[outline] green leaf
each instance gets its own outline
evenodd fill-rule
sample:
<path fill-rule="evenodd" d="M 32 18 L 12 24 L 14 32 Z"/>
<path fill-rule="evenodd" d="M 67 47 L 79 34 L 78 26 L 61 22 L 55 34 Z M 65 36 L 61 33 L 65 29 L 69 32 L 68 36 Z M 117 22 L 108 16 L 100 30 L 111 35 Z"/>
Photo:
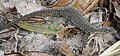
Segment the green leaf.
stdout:
<path fill-rule="evenodd" d="M 54 23 L 48 24 L 49 23 L 42 24 L 38 24 L 25 22 L 20 22 L 16 23 L 18 26 L 26 30 L 31 31 L 38 32 L 38 33 L 51 34 L 55 34 L 58 30 L 56 28 L 58 25 Z"/>

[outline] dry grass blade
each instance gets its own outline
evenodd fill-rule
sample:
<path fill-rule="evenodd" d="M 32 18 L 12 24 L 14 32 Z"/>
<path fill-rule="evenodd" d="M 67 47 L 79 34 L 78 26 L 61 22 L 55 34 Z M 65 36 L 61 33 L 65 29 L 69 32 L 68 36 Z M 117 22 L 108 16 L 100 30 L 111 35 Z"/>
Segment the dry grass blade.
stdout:
<path fill-rule="evenodd" d="M 111 56 L 120 55 L 120 49 L 116 49 L 118 50 L 115 50 L 109 53 L 108 55 Z"/>
<path fill-rule="evenodd" d="M 93 2 L 95 1 L 93 0 L 89 0 L 89 1 L 86 5 L 84 9 L 87 9 L 92 3 Z"/>
<path fill-rule="evenodd" d="M 110 56 L 107 54 L 111 52 L 120 46 L 120 41 L 119 41 L 113 45 L 103 52 L 100 56 Z"/>
<path fill-rule="evenodd" d="M 82 12 L 82 15 L 86 15 L 95 5 L 100 1 L 98 0 L 94 0 L 90 6 Z"/>

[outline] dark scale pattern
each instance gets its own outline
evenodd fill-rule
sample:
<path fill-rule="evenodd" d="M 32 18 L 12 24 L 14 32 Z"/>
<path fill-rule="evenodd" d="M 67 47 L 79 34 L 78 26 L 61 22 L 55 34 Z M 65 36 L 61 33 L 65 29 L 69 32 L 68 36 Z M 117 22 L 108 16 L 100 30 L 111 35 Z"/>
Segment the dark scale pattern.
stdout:
<path fill-rule="evenodd" d="M 98 31 L 98 29 L 94 26 L 92 25 L 86 20 L 85 19 L 78 11 L 72 8 L 73 9 L 70 9 L 69 13 L 71 13 L 70 16 L 71 16 L 71 20 L 75 27 L 77 27 L 82 30 L 86 32 L 91 32 Z"/>
<path fill-rule="evenodd" d="M 85 19 L 77 10 L 71 7 L 67 6 L 68 7 L 56 8 L 49 8 L 37 11 L 27 14 L 24 16 L 22 16 L 14 21 L 14 23 L 22 20 L 26 20 L 28 18 L 34 17 L 35 15 L 46 16 L 53 16 L 60 17 L 62 14 L 62 18 L 63 17 L 66 24 L 69 24 L 74 26 L 86 32 L 91 32 L 98 31 L 98 29 L 92 25 L 86 20 Z"/>

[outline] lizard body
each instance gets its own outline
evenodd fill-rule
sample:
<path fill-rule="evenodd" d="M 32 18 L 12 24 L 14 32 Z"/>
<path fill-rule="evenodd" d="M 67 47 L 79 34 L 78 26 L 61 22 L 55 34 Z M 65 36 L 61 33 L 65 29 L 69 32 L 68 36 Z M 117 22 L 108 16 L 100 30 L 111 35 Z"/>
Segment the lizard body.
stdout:
<path fill-rule="evenodd" d="M 68 7 L 54 8 L 47 8 L 37 11 L 27 14 L 23 16 L 19 16 L 21 17 L 16 19 L 12 21 L 14 22 L 12 23 L 18 22 L 24 20 L 28 19 L 26 18 L 30 18 L 34 17 L 34 16 L 39 14 L 41 16 L 50 16 L 57 17 L 62 16 L 63 18 L 63 22 L 64 20 L 66 24 L 69 24 L 78 28 L 86 32 L 92 32 L 99 31 L 101 30 L 97 28 L 89 23 L 79 12 L 79 11 L 71 7 L 67 6 Z M 4 28 L 4 26 L 2 27 L 0 27 L 0 29 Z"/>
<path fill-rule="evenodd" d="M 79 12 L 78 10 L 77 12 L 77 10 L 73 8 L 68 6 L 69 7 L 55 8 L 49 8 L 38 11 L 36 11 L 32 13 L 30 13 L 20 18 L 23 19 L 25 18 L 23 17 L 27 18 L 34 17 L 34 16 L 39 14 L 41 16 L 54 16 L 58 17 L 62 15 L 62 17 L 65 19 L 63 19 L 67 25 L 68 24 L 69 24 L 78 28 L 86 32 L 92 32 L 99 31 L 99 29 L 89 23 Z"/>

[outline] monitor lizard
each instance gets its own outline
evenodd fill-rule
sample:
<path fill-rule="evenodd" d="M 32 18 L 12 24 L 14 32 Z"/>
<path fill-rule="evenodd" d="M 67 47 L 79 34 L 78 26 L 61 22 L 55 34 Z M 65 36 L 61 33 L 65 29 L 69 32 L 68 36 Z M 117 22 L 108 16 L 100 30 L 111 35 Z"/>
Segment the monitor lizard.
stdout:
<path fill-rule="evenodd" d="M 106 29 L 97 28 L 88 22 L 79 12 L 79 11 L 69 6 L 65 6 L 67 7 L 55 8 L 46 8 L 41 10 L 26 14 L 27 15 L 21 16 L 19 17 L 21 18 L 16 18 L 12 21 L 13 23 L 18 22 L 24 20 L 26 20 L 28 18 L 34 17 L 35 15 L 46 16 L 60 17 L 61 15 L 63 17 L 63 21 L 65 21 L 65 24 L 69 24 L 73 26 L 78 28 L 79 29 L 83 30 L 85 32 L 91 32 L 89 33 L 99 31 L 103 31 Z M 1 26 L 0 29 L 3 29 L 4 27 L 5 26 Z M 2 24 L 4 24 L 3 22 Z"/>

